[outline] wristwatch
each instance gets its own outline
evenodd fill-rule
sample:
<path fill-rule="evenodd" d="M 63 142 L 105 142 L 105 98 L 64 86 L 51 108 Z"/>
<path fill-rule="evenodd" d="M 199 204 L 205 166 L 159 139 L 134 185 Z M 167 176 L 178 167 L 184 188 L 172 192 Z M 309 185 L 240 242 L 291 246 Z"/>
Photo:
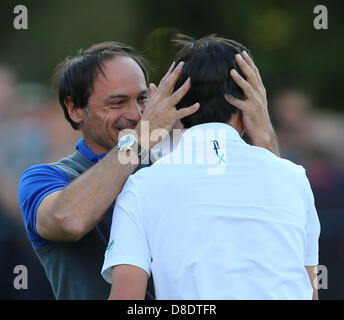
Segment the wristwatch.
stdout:
<path fill-rule="evenodd" d="M 142 147 L 135 136 L 131 134 L 127 134 L 123 136 L 122 136 L 118 142 L 117 147 L 120 151 L 132 151 L 132 150 L 136 153 L 140 160 L 140 162 L 142 158 L 143 160 L 147 154 L 147 153 L 144 147 Z"/>

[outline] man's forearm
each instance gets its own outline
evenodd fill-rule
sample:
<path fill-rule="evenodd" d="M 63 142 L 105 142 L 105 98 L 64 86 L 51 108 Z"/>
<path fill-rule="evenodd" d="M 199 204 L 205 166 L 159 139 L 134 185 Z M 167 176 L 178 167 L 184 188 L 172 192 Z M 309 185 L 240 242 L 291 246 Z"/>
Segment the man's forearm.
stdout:
<path fill-rule="evenodd" d="M 112 285 L 109 300 L 144 300 L 147 288 L 148 278 L 148 274 L 142 269 L 138 267 L 131 265 L 121 264 L 123 265 L 118 265 L 112 268 Z"/>
<path fill-rule="evenodd" d="M 280 157 L 280 153 L 279 148 L 277 136 L 274 130 L 273 131 L 270 136 L 270 144 L 271 148 L 270 151 L 272 152 L 279 157 Z"/>
<path fill-rule="evenodd" d="M 56 218 L 60 221 L 64 221 L 65 230 L 71 230 L 79 239 L 96 226 L 103 217 L 106 211 L 117 197 L 129 175 L 133 173 L 137 165 L 132 163 L 122 164 L 119 159 L 119 152 L 124 153 L 116 148 L 107 154 L 104 158 L 91 168 L 85 172 L 79 177 L 66 187 L 56 200 L 52 209 Z M 136 163 L 138 162 L 137 156 L 131 155 L 136 158 Z"/>

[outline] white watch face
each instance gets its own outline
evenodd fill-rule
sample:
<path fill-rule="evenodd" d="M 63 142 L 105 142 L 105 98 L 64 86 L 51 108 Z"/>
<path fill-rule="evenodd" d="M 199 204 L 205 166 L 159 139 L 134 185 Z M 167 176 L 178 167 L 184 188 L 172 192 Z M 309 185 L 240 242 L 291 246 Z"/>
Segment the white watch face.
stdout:
<path fill-rule="evenodd" d="M 120 148 L 129 148 L 133 146 L 137 140 L 135 136 L 130 134 L 123 136 L 118 142 L 119 149 Z"/>

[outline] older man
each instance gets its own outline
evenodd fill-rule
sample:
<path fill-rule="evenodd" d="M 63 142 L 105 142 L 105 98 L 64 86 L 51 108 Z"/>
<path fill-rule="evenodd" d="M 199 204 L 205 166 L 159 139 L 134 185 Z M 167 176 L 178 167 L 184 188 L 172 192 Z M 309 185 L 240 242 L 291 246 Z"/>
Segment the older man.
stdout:
<path fill-rule="evenodd" d="M 103 255 L 108 240 L 114 203 L 126 180 L 137 168 L 137 164 L 143 159 L 154 142 L 149 139 L 150 133 L 157 129 L 170 130 L 177 120 L 196 112 L 200 106 L 196 103 L 179 110 L 174 107 L 190 88 L 190 81 L 186 81 L 180 89 L 173 93 L 173 89 L 183 67 L 183 62 L 170 69 L 157 87 L 153 83 L 147 88 L 148 76 L 142 61 L 130 47 L 119 43 L 109 42 L 95 45 L 84 51 L 80 51 L 75 57 L 69 58 L 62 64 L 59 79 L 59 99 L 66 118 L 73 128 L 81 130 L 83 137 L 77 144 L 75 153 L 54 163 L 37 165 L 26 170 L 19 183 L 18 196 L 28 236 L 45 270 L 57 299 L 107 299 L 111 287 L 104 282 L 99 273 L 103 260 Z M 247 131 L 256 144 L 272 149 L 275 145 L 275 136 L 267 112 L 265 93 L 258 102 L 254 99 L 245 100 Z M 250 86 L 259 95 L 264 89 L 262 84 L 252 79 Z M 119 133 L 131 128 L 136 131 L 136 135 L 124 133 L 120 140 Z M 128 155 L 132 157 L 130 162 L 119 161 Z M 148 134 L 141 134 L 147 126 L 149 124 Z M 133 154 L 130 150 L 136 150 Z"/>

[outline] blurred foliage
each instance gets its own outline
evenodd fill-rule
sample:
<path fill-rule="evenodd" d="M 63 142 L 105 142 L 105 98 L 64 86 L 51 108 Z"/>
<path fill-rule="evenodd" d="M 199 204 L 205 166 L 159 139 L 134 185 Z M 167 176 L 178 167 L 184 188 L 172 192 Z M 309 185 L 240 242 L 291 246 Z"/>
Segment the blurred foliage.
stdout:
<path fill-rule="evenodd" d="M 16 71 L 20 80 L 40 82 L 49 84 L 56 64 L 68 55 L 74 54 L 78 49 L 87 47 L 94 43 L 109 40 L 121 41 L 132 45 L 145 55 L 150 63 L 152 81 L 157 82 L 169 67 L 177 50 L 170 40 L 178 32 L 190 35 L 196 38 L 213 33 L 242 42 L 251 50 L 259 67 L 265 84 L 269 93 L 281 86 L 292 86 L 303 90 L 310 95 L 318 106 L 344 111 L 344 107 L 341 99 L 342 87 L 341 79 L 344 61 L 343 23 L 344 17 L 343 2 L 338 0 L 322 1 L 327 7 L 329 17 L 328 30 L 316 30 L 313 26 L 314 15 L 313 10 L 319 1 L 244 0 L 240 1 L 218 0 L 209 1 L 193 0 L 176 0 L 172 1 L 150 0 L 47 0 L 2 0 L 0 6 L 0 34 L 1 40 L 0 63 L 8 65 Z M 18 4 L 26 5 L 29 12 L 29 30 L 14 30 L 13 25 L 13 7 Z"/>

